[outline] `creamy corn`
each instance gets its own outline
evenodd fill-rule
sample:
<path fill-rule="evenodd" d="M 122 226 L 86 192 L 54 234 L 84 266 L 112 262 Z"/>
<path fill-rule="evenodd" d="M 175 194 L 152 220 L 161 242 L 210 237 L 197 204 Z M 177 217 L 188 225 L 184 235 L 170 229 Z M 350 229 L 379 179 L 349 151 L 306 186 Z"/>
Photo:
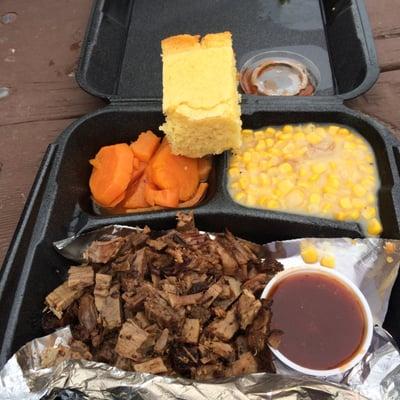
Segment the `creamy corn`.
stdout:
<path fill-rule="evenodd" d="M 242 147 L 231 154 L 228 171 L 228 189 L 233 199 L 242 205 L 273 210 L 311 215 L 343 221 L 356 221 L 362 225 L 367 235 L 378 236 L 382 230 L 377 204 L 377 193 L 379 182 L 374 154 L 368 143 L 358 133 L 344 126 L 331 125 L 305 124 L 268 127 L 257 131 L 246 129 L 242 131 Z"/>

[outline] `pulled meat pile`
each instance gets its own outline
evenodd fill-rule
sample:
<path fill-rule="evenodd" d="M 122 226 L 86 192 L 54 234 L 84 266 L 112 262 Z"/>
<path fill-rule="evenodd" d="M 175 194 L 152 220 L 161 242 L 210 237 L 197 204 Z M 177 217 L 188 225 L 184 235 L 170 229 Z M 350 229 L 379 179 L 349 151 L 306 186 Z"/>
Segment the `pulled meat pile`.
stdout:
<path fill-rule="evenodd" d="M 71 326 L 74 339 L 69 356 L 109 363 L 125 370 L 180 376 L 201 380 L 239 375 L 262 371 L 275 372 L 268 344 L 278 346 L 281 332 L 270 330 L 271 311 L 268 302 L 257 299 L 267 282 L 282 268 L 281 264 L 269 256 L 264 247 L 235 237 L 229 232 L 212 236 L 202 234 L 195 228 L 192 214 L 179 213 L 177 229 L 161 232 L 152 232 L 147 228 L 113 240 L 92 242 L 86 252 L 87 264 L 70 267 L 68 279 L 46 297 L 47 311 L 42 322 L 46 332 L 67 325 Z"/>

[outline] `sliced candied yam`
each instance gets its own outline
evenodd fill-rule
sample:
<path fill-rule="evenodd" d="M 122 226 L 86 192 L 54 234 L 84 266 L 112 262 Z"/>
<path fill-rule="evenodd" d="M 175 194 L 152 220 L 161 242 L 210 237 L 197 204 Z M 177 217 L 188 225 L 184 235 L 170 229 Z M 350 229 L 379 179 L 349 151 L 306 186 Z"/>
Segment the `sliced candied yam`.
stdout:
<path fill-rule="evenodd" d="M 91 192 L 96 202 L 103 206 L 109 206 L 115 202 L 127 188 L 131 180 L 133 168 L 133 154 L 127 144 L 122 143 L 114 145 L 102 147 L 96 155 L 94 159 L 90 160 L 90 164 L 94 167 L 89 182 Z"/>
<path fill-rule="evenodd" d="M 125 199 L 120 203 L 120 207 L 125 208 L 145 208 L 149 206 L 145 198 L 145 193 L 146 187 L 148 180 L 146 172 L 139 179 L 131 184 L 126 191 Z"/>
<path fill-rule="evenodd" d="M 186 201 L 190 199 L 195 193 L 199 184 L 198 161 L 197 159 L 174 155 L 168 142 L 164 139 L 162 144 L 153 159 L 150 165 L 151 177 L 155 185 L 162 189 L 179 189 L 179 200 Z"/>
<path fill-rule="evenodd" d="M 148 162 L 156 151 L 158 147 L 160 142 L 160 138 L 153 133 L 153 132 L 149 130 L 141 133 L 136 141 L 132 142 L 130 146 L 134 155 L 141 161 Z"/>

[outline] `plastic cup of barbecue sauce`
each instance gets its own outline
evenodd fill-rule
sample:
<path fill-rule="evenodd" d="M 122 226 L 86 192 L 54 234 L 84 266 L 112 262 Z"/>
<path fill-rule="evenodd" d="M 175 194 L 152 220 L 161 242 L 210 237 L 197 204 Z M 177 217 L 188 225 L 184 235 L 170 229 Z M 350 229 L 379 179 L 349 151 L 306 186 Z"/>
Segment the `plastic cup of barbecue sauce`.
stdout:
<path fill-rule="evenodd" d="M 272 301 L 271 329 L 281 331 L 279 344 L 271 350 L 276 357 L 289 367 L 304 374 L 319 376 L 328 376 L 343 373 L 356 365 L 365 355 L 370 345 L 373 332 L 373 320 L 369 306 L 365 298 L 358 288 L 348 279 L 335 271 L 319 267 L 307 267 L 288 268 L 277 274 L 268 284 L 264 290 L 261 297 Z"/>

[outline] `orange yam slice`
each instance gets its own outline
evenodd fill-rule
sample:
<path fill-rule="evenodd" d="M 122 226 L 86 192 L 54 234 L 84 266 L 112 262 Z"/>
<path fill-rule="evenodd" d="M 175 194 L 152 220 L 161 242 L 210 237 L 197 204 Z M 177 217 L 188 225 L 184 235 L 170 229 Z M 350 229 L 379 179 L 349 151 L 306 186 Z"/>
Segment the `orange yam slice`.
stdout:
<path fill-rule="evenodd" d="M 106 146 L 102 147 L 96 155 L 94 159 L 90 160 L 90 164 L 94 167 L 89 181 L 89 185 L 92 195 L 96 202 L 104 206 L 109 206 L 115 203 L 127 188 L 131 179 L 133 168 L 133 155 L 130 147 L 126 144 L 115 144 L 117 145 Z"/>

